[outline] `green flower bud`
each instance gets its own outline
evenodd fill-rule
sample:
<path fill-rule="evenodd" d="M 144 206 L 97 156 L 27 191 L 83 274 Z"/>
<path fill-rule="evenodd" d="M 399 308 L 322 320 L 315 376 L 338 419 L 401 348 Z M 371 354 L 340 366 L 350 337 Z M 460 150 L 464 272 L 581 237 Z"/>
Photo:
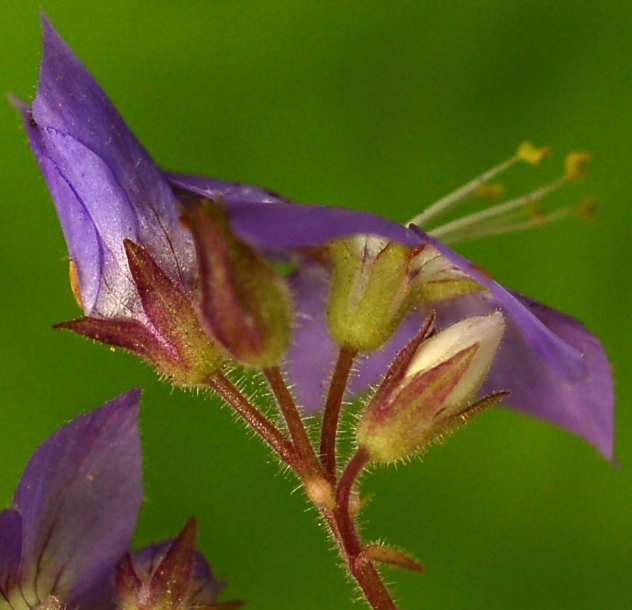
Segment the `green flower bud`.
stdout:
<path fill-rule="evenodd" d="M 428 245 L 413 249 L 402 244 L 371 235 L 358 235 L 328 243 L 326 256 L 332 268 L 332 285 L 328 311 L 328 323 L 331 334 L 338 344 L 349 346 L 360 352 L 370 352 L 380 348 L 389 340 L 407 314 L 418 305 L 459 295 L 479 289 L 479 285 L 455 267 L 434 248 Z"/>

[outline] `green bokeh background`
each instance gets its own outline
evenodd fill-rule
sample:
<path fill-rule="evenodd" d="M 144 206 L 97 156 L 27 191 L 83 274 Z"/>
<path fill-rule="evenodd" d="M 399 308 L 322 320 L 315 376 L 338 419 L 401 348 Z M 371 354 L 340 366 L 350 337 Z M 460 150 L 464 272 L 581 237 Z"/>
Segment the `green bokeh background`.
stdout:
<path fill-rule="evenodd" d="M 560 205 L 573 203 L 586 194 L 595 194 L 604 204 L 594 222 L 571 221 L 529 233 L 464 244 L 460 249 L 508 285 L 579 318 L 603 340 L 614 367 L 617 395 L 617 456 L 623 467 L 611 467 L 586 443 L 554 427 L 509 411 L 493 410 L 426 457 L 407 466 L 379 470 L 365 480 L 364 489 L 374 497 L 364 513 L 365 532 L 411 550 L 428 568 L 423 576 L 388 571 L 402 609 L 619 609 L 632 607 L 632 465 L 630 274 L 632 126 L 632 4 L 624 1 L 543 1 L 430 2 L 245 0 L 111 1 L 82 4 L 71 0 L 7 0 L 3 3 L 0 90 L 32 99 L 40 54 L 38 11 L 40 6 L 105 88 L 140 139 L 162 166 L 264 185 L 297 200 L 375 210 L 400 221 L 507 156 L 523 138 L 550 144 L 557 153 L 543 168 L 518 170 L 510 177 L 513 193 L 556 176 L 565 152 L 578 146 L 593 151 L 595 162 L 585 186 L 571 186 L 554 199 Z M 65 247 L 52 205 L 12 107 L 0 103 L 1 144 L 0 299 L 0 504 L 8 504 L 21 470 L 36 444 L 73 416 L 137 385 L 144 388 L 142 416 L 146 494 L 135 541 L 140 544 L 173 534 L 192 513 L 199 517 L 200 544 L 219 574 L 231 581 L 227 596 L 246 599 L 252 609 L 351 608 L 354 592 L 338 567 L 338 559 L 303 500 L 266 451 L 217 402 L 172 390 L 135 358 L 51 329 L 53 323 L 79 315 L 68 288 Z"/>

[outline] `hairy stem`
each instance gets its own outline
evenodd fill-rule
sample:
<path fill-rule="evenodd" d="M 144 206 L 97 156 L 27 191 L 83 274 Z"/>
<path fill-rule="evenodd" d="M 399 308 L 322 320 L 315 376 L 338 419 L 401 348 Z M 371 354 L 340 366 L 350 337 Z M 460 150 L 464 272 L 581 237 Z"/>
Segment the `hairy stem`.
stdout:
<path fill-rule="evenodd" d="M 336 481 L 336 448 L 338 424 L 343 401 L 349 378 L 357 351 L 349 346 L 341 346 L 337 361 L 333 372 L 323 416 L 320 445 L 320 454 L 325 473 L 330 481 Z"/>
<path fill-rule="evenodd" d="M 300 460 L 290 440 L 279 431 L 243 394 L 228 377 L 219 371 L 208 378 L 207 385 L 225 400 L 259 437 L 263 439 L 277 454 L 281 460 L 292 468 L 295 472 L 299 472 L 301 465 Z"/>
<path fill-rule="evenodd" d="M 368 462 L 368 452 L 360 447 L 347 465 L 339 481 L 336 496 L 336 507 L 333 512 L 336 525 L 336 537 L 340 544 L 348 567 L 364 594 L 369 605 L 375 610 L 396 610 L 395 604 L 382 580 L 370 559 L 364 553 L 364 549 L 355 524 L 355 520 L 350 511 L 350 499 L 358 477 Z"/>
<path fill-rule="evenodd" d="M 286 383 L 279 366 L 273 366 L 263 371 L 266 378 L 286 422 L 288 430 L 300 459 L 313 475 L 322 475 L 322 469 L 309 438 L 299 411 Z M 301 472 L 302 476 L 309 473 Z"/>

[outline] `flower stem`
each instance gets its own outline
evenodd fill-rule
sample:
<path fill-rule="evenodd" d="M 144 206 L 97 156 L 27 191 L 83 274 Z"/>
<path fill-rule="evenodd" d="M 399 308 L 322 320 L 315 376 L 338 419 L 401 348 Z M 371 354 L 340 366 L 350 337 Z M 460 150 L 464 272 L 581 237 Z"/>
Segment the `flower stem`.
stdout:
<path fill-rule="evenodd" d="M 349 513 L 349 503 L 353 488 L 359 476 L 369 461 L 369 453 L 365 448 L 360 447 L 349 461 L 342 474 L 339 481 L 336 493 L 336 499 L 338 507 L 345 512 Z"/>
<path fill-rule="evenodd" d="M 320 445 L 320 456 L 326 475 L 331 481 L 335 481 L 336 475 L 336 450 L 337 432 L 340 413 L 349 378 L 357 351 L 349 346 L 341 346 L 337 361 L 333 372 L 323 416 Z"/>
<path fill-rule="evenodd" d="M 282 373 L 278 366 L 266 368 L 263 372 L 274 395 L 285 420 L 291 437 L 301 462 L 311 471 L 313 475 L 322 475 L 322 468 L 316 455 L 295 402 L 288 388 Z M 301 475 L 308 474 L 302 470 Z"/>
<path fill-rule="evenodd" d="M 338 485 L 336 497 L 337 505 L 333 512 L 337 532 L 334 532 L 338 541 L 350 571 L 358 583 L 364 594 L 369 605 L 375 610 L 396 610 L 395 604 L 382 580 L 370 559 L 364 553 L 364 549 L 356 528 L 355 521 L 350 511 L 350 499 L 358 477 L 368 462 L 369 456 L 365 449 L 360 448 L 351 459 L 342 474 Z"/>
<path fill-rule="evenodd" d="M 219 371 L 208 378 L 207 385 L 223 398 L 252 429 L 258 435 L 274 450 L 282 461 L 298 472 L 300 468 L 300 461 L 290 440 L 277 429 L 243 394 L 228 377 Z"/>

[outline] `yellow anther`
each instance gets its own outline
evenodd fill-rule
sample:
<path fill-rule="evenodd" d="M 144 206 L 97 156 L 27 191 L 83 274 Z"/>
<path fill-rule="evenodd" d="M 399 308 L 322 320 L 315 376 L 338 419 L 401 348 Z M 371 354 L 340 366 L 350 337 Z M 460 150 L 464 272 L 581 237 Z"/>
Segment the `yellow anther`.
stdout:
<path fill-rule="evenodd" d="M 589 152 L 582 151 L 570 153 L 566 158 L 565 165 L 565 176 L 567 180 L 576 181 L 583 179 L 587 172 L 588 165 L 592 158 Z"/>
<path fill-rule="evenodd" d="M 83 310 L 82 300 L 79 281 L 77 267 L 73 260 L 69 260 L 69 277 L 71 290 L 78 306 Z"/>
<path fill-rule="evenodd" d="M 517 156 L 522 160 L 532 165 L 536 165 L 546 157 L 550 156 L 550 148 L 547 146 L 540 148 L 536 148 L 530 141 L 526 141 L 521 143 L 517 151 Z"/>
<path fill-rule="evenodd" d="M 481 185 L 475 192 L 476 197 L 487 200 L 492 201 L 496 200 L 504 194 L 504 188 L 503 184 L 499 182 L 489 183 Z"/>
<path fill-rule="evenodd" d="M 599 201 L 593 196 L 588 197 L 577 206 L 576 211 L 577 215 L 584 220 L 590 220 L 594 218 L 600 205 Z"/>

